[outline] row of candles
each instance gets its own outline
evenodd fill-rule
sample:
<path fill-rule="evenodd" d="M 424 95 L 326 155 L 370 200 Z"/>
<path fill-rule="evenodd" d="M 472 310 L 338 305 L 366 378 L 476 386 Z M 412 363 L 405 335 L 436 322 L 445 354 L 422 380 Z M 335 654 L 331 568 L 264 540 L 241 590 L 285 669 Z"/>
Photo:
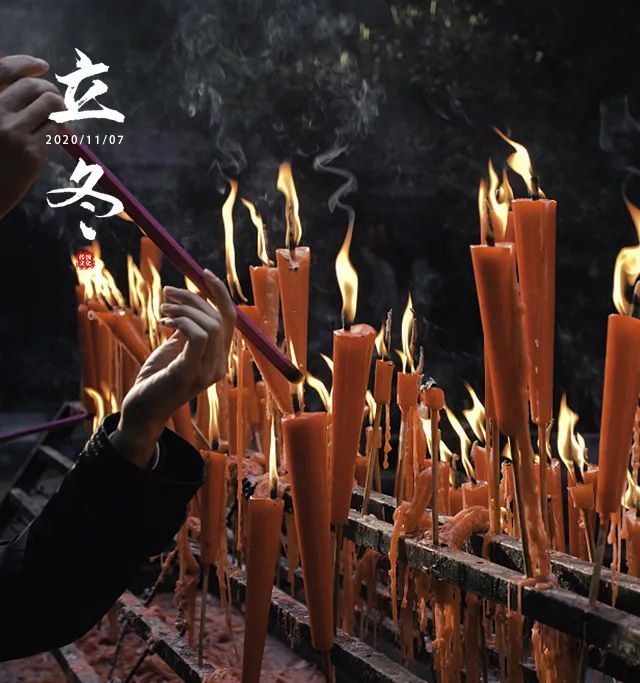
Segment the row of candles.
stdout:
<path fill-rule="evenodd" d="M 237 529 L 236 548 L 247 550 L 247 631 L 243 677 L 258 681 L 272 584 L 280 545 L 283 505 L 278 493 L 278 469 L 289 479 L 314 646 L 328 658 L 333 642 L 337 580 L 331 588 L 332 528 L 335 548 L 334 579 L 338 577 L 342 529 L 348 518 L 354 477 L 365 486 L 364 514 L 374 481 L 379 482 L 379 451 L 388 452 L 389 417 L 395 366 L 390 358 L 391 320 L 387 320 L 378 334 L 367 324 L 355 324 L 358 280 L 348 255 L 355 225 L 350 224 L 335 266 L 343 301 L 343 328 L 333 332 L 333 381 L 330 395 L 306 370 L 311 249 L 300 245 L 302 234 L 298 200 L 289 163 L 281 165 L 277 186 L 285 194 L 286 248 L 276 250 L 276 264 L 269 259 L 264 221 L 249 200 L 241 199 L 255 226 L 262 265 L 249 267 L 254 304 L 247 304 L 236 273 L 233 239 L 237 184 L 233 180 L 222 210 L 228 283 L 244 316 L 275 344 L 282 314 L 285 343 L 290 360 L 326 400 L 327 412 L 305 413 L 302 386 L 290 383 L 251 339 L 238 331 L 228 377 L 199 396 L 194 417 L 187 406 L 175 414 L 170 426 L 201 450 L 206 464 L 206 483 L 192 509 L 200 518 L 201 560 L 206 588 L 209 567 L 226 559 L 225 512 L 229 462 L 236 462 Z M 402 371 L 396 374 L 396 398 L 401 416 L 398 460 L 394 491 L 398 502 L 412 498 L 418 473 L 432 466 L 434 539 L 437 544 L 438 513 L 455 514 L 462 506 L 488 506 L 491 532 L 507 529 L 522 537 L 528 575 L 544 578 L 549 574 L 548 547 L 565 550 L 560 464 L 551 457 L 549 435 L 552 421 L 556 203 L 542 195 L 525 148 L 503 136 L 515 148 L 508 164 L 528 182 L 531 199 L 513 199 L 505 174 L 502 184 L 490 164 L 488 184 L 480 187 L 481 244 L 470 247 L 485 342 L 485 419 L 478 397 L 471 391 L 474 409 L 465 416 L 482 445 L 475 443 L 470 454 L 467 433 L 447 405 L 441 388 L 422 385 L 424 358 L 416 359 L 415 326 L 410 299 L 402 319 Z M 95 270 L 78 270 L 78 326 L 82 350 L 85 397 L 98 417 L 117 408 L 147 355 L 167 337 L 159 321 L 161 251 L 150 238 L 142 237 L 139 266 L 128 257 L 128 307 L 94 246 Z M 627 344 L 637 346 L 640 324 L 635 317 L 621 314 L 610 316 L 599 467 L 586 470 L 573 415 L 564 402 L 560 412 L 561 454 L 570 471 L 569 550 L 593 558 L 593 508 L 606 517 L 619 515 L 640 383 L 640 360 Z M 246 540 L 243 536 L 243 466 L 251 442 L 268 457 L 268 496 L 253 495 L 247 506 Z M 451 487 L 454 458 L 441 437 L 440 426 L 444 414 L 460 439 L 460 457 L 467 468 L 468 482 Z M 181 534 L 181 577 L 195 571 L 186 528 Z M 640 528 L 633 515 L 625 515 L 629 547 L 640 542 Z M 536 466 L 529 433 L 529 412 L 538 429 L 539 457 Z M 366 404 L 372 422 L 366 429 L 365 458 L 358 456 Z M 635 504 L 638 454 L 625 500 Z M 503 458 L 501 482 L 500 432 L 508 437 L 510 458 Z M 630 570 L 638 571 L 638 550 L 627 553 Z M 377 351 L 372 392 L 368 391 L 374 345 Z M 195 598 L 192 593 L 188 620 L 193 637 Z M 262 378 L 255 381 L 253 364 Z"/>

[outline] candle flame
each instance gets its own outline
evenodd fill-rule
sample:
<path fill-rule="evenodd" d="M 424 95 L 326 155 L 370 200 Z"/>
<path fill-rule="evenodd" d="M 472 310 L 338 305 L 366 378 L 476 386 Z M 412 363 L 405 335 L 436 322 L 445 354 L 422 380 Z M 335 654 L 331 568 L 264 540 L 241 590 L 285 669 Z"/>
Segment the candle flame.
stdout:
<path fill-rule="evenodd" d="M 508 439 L 504 446 L 501 453 L 501 458 L 511 461 L 512 461 L 511 443 Z"/>
<path fill-rule="evenodd" d="M 507 169 L 504 167 L 502 177 L 502 182 L 500 186 L 499 193 L 499 201 L 506 202 L 510 209 L 514 196 L 513 191 L 509 181 L 508 176 Z"/>
<path fill-rule="evenodd" d="M 378 356 L 382 359 L 386 358 L 388 354 L 388 350 L 385 341 L 386 331 L 386 327 L 384 322 L 381 326 L 379 331 L 375 338 L 375 346 Z"/>
<path fill-rule="evenodd" d="M 307 371 L 305 379 L 307 384 L 318 393 L 324 407 L 327 412 L 330 412 L 331 400 L 329 392 L 325 384 L 318 378 L 313 375 L 308 371 Z"/>
<path fill-rule="evenodd" d="M 147 311 L 148 331 L 151 348 L 154 349 L 161 345 L 163 340 L 159 321 L 161 317 L 160 308 L 162 301 L 162 286 L 160 274 L 154 264 L 150 262 L 149 264 L 151 276 L 150 294 L 147 300 Z"/>
<path fill-rule="evenodd" d="M 475 480 L 475 473 L 473 465 L 469 456 L 469 453 L 471 442 L 460 422 L 453 412 L 445 404 L 444 409 L 445 414 L 458 437 L 460 446 L 459 450 L 461 459 L 465 470 L 470 480 Z"/>
<path fill-rule="evenodd" d="M 480 240 L 482 244 L 486 244 L 488 238 L 493 241 L 493 234 L 490 230 L 487 199 L 487 185 L 486 181 L 483 177 L 480 181 L 478 191 L 478 207 L 480 226 Z"/>
<path fill-rule="evenodd" d="M 251 220 L 257 231 L 257 253 L 259 258 L 263 265 L 268 266 L 272 266 L 274 265 L 273 261 L 269 259 L 268 253 L 266 229 L 264 222 L 261 216 L 257 211 L 253 203 L 241 197 L 242 204 L 249 210 Z"/>
<path fill-rule="evenodd" d="M 229 180 L 230 190 L 229 194 L 222 207 L 222 215 L 225 237 L 225 257 L 227 281 L 230 289 L 240 299 L 245 302 L 248 300 L 244 296 L 236 270 L 234 236 L 233 209 L 237 195 L 238 185 L 237 180 Z"/>
<path fill-rule="evenodd" d="M 534 188 L 532 179 L 534 174 L 531 160 L 528 151 L 525 146 L 511 139 L 496 127 L 492 127 L 494 131 L 516 151 L 508 157 L 507 162 L 514 172 L 521 176 L 526 185 L 530 195 L 534 194 Z M 539 195 L 543 197 L 545 196 L 541 188 L 537 188 Z"/>
<path fill-rule="evenodd" d="M 504 240 L 509 212 L 509 205 L 505 202 L 499 201 L 500 183 L 499 178 L 495 170 L 491 159 L 489 159 L 488 166 L 488 170 L 490 182 L 489 183 L 488 197 L 489 205 L 492 211 L 492 217 L 495 241 L 500 241 Z"/>
<path fill-rule="evenodd" d="M 633 476 L 629 470 L 627 470 L 627 486 L 622 501 L 623 506 L 627 509 L 636 510 L 640 509 L 640 487 L 634 480 Z"/>
<path fill-rule="evenodd" d="M 567 400 L 566 393 L 563 393 L 560 406 L 558 418 L 558 425 L 557 446 L 559 455 L 568 470 L 573 474 L 573 468 L 574 462 L 582 470 L 586 462 L 586 445 L 584 439 L 580 433 L 575 431 L 575 427 L 579 419 L 578 414 L 571 410 L 568 405 Z"/>
<path fill-rule="evenodd" d="M 349 257 L 349 253 L 353 235 L 354 224 L 350 221 L 345 238 L 336 258 L 335 265 L 336 274 L 342 298 L 342 314 L 343 324 L 348 327 L 355 319 L 357 305 L 358 289 L 358 277 Z"/>
<path fill-rule="evenodd" d="M 419 415 L 422 427 L 427 442 L 429 453 L 433 456 L 433 444 L 431 436 L 431 419 L 420 414 Z M 439 457 L 440 461 L 450 463 L 453 457 L 453 454 L 444 441 L 440 433 L 439 444 Z"/>
<path fill-rule="evenodd" d="M 375 417 L 376 411 L 376 404 L 375 400 L 371 391 L 367 389 L 365 397 L 366 404 L 368 408 L 368 418 L 370 425 L 373 425 Z"/>
<path fill-rule="evenodd" d="M 276 441 L 275 430 L 275 418 L 272 416 L 270 434 L 269 455 L 269 482 L 271 490 L 277 490 L 278 481 Z"/>
<path fill-rule="evenodd" d="M 129 293 L 129 302 L 132 312 L 141 318 L 145 330 L 149 330 L 148 315 L 148 311 L 149 287 L 132 256 L 127 255 L 127 273 Z"/>
<path fill-rule="evenodd" d="M 95 300 L 107 308 L 125 308 L 125 300 L 101 257 L 101 250 L 98 242 L 94 241 L 91 248 L 94 258 L 94 267 L 90 269 L 79 269 L 75 255 L 70 258 L 75 269 L 78 282 L 83 288 L 85 301 Z"/>
<path fill-rule="evenodd" d="M 299 406 L 302 411 L 304 404 L 304 378 L 301 380 L 291 384 L 297 395 Z M 294 346 L 292 342 L 288 342 L 290 359 L 293 365 L 297 367 L 297 359 Z"/>
<path fill-rule="evenodd" d="M 402 351 L 396 350 L 396 352 L 401 359 L 403 372 L 415 372 L 414 350 L 415 346 L 415 319 L 411 294 L 409 292 L 406 306 L 403 315 L 401 325 Z"/>
<path fill-rule="evenodd" d="M 280 166 L 277 181 L 277 189 L 285 195 L 285 211 L 286 227 L 285 244 L 288 249 L 299 245 L 302 237 L 302 227 L 299 216 L 299 202 L 293 178 L 292 170 L 290 162 L 283 162 Z"/>
<path fill-rule="evenodd" d="M 470 426 L 477 439 L 482 442 L 486 442 L 485 421 L 485 410 L 483 405 L 473 388 L 466 382 L 465 387 L 472 401 L 472 407 L 468 409 L 463 409 L 462 413 Z"/>
<path fill-rule="evenodd" d="M 639 245 L 632 247 L 625 247 L 620 250 L 616 258 L 614 269 L 612 298 L 616 309 L 621 315 L 629 314 L 631 303 L 626 292 L 632 290 L 640 273 L 640 209 L 636 206 L 624 195 L 624 200 L 637 232 Z"/>
<path fill-rule="evenodd" d="M 92 422 L 92 432 L 95 433 L 98 429 L 104 419 L 106 411 L 102 395 L 94 389 L 90 387 L 85 387 L 85 391 L 92 401 L 93 401 L 95 412 Z"/>
<path fill-rule="evenodd" d="M 219 399 L 216 384 L 212 384 L 207 389 L 207 396 L 209 408 L 209 414 L 208 437 L 209 444 L 216 444 L 219 440 Z"/>
<path fill-rule="evenodd" d="M 323 359 L 327 365 L 333 375 L 334 367 L 334 363 L 332 358 L 327 355 L 323 353 L 320 353 L 320 355 Z"/>

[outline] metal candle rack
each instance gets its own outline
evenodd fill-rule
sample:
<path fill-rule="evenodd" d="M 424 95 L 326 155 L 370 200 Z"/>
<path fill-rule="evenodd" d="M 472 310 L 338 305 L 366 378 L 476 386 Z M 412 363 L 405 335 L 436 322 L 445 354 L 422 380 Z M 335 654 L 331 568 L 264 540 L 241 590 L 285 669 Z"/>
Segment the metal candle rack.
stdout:
<path fill-rule="evenodd" d="M 435 547 L 409 537 L 400 541 L 399 560 L 416 569 L 427 571 L 437 578 L 498 604 L 516 606 L 520 592 L 520 608 L 523 615 L 581 639 L 588 644 L 590 666 L 621 680 L 640 680 L 640 581 L 622 574 L 614 578 L 608 569 L 603 572 L 598 603 L 590 607 L 587 598 L 592 564 L 558 552 L 551 551 L 552 570 L 558 586 L 543 591 L 519 586 L 522 575 L 522 553 L 520 543 L 511 537 L 497 535 L 491 544 L 490 561 L 480 557 L 483 535 L 474 535 L 462 550 Z M 76 427 L 72 425 L 40 436 L 18 473 L 8 493 L 0 502 L 0 537 L 6 539 L 17 533 L 39 512 L 73 463 L 78 444 Z M 378 649 L 359 639 L 338 631 L 332 655 L 338 681 L 416 682 L 424 680 L 398 663 L 397 630 L 383 609 L 379 614 L 363 614 L 365 621 L 375 623 L 378 633 Z M 204 680 L 213 671 L 209 666 L 198 667 L 196 651 L 188 647 L 184 639 L 143 605 L 135 594 L 127 592 L 118 599 L 117 607 L 122 621 L 126 621 L 128 628 L 153 645 L 153 650 L 184 681 L 196 683 Z M 298 569 L 294 575 L 294 587 L 288 587 L 295 597 L 277 587 L 273 590 L 268 631 L 304 658 L 320 664 L 320 659 L 311 647 L 308 614 L 302 599 L 302 574 Z M 371 548 L 384 556 L 388 554 L 395 500 L 385 495 L 372 493 L 367 517 L 360 516 L 363 489 L 354 487 L 351 512 L 343 533 L 360 549 Z M 100 678 L 75 645 L 58 648 L 53 654 L 70 681 L 86 683 L 97 683 Z M 239 607 L 244 601 L 246 581 L 242 568 L 230 569 L 232 603 Z M 537 681 L 532 663 L 524 662 L 523 675 L 525 681 Z M 288 574 L 286 559 L 281 558 L 278 585 L 283 586 Z M 64 417 L 77 410 L 77 404 L 66 403 L 57 416 Z M 389 592 L 379 585 L 379 604 L 389 606 Z M 427 661 L 417 662 L 417 674 L 424 673 Z M 615 608 L 610 606 L 614 583 L 617 595 Z M 497 654 L 488 648 L 488 660 L 495 663 Z M 213 594 L 217 591 L 217 582 L 213 579 L 208 587 Z M 245 491 L 248 496 L 253 487 L 248 480 Z M 291 511 L 291 501 L 287 497 L 285 504 Z"/>

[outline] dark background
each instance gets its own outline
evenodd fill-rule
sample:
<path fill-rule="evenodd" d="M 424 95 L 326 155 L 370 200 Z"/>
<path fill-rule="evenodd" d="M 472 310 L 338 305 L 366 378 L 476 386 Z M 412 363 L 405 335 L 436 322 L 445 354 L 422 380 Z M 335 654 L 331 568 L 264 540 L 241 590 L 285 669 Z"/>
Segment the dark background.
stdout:
<path fill-rule="evenodd" d="M 634 183 L 638 125 L 627 112 L 638 111 L 639 4 L 633 0 L 604 3 L 572 0 L 550 3 L 467 0 L 392 4 L 379 1 L 208 0 L 128 2 L 3 0 L 0 10 L 0 53 L 33 53 L 48 60 L 60 76 L 74 70 L 75 47 L 110 66 L 106 103 L 127 115 L 125 123 L 98 122 L 77 130 L 125 134 L 123 146 L 96 149 L 200 262 L 223 274 L 221 206 L 226 190 L 225 177 L 239 177 L 242 195 L 256 201 L 268 224 L 272 248 L 283 243 L 283 201 L 275 186 L 278 162 L 291 158 L 302 207 L 303 241 L 314 249 L 309 369 L 328 379 L 319 351 L 331 352 L 331 329 L 339 325 L 340 299 L 332 264 L 346 230 L 346 213 L 329 211 L 328 202 L 345 178 L 312 170 L 314 157 L 345 148 L 332 164 L 357 178 L 358 190 L 348 197 L 358 213 L 351 257 L 361 278 L 357 320 L 379 326 L 387 309 L 394 306 L 396 345 L 408 289 L 412 292 L 426 355 L 426 371 L 441 382 L 456 413 L 466 404 L 463 379 L 481 388 L 481 334 L 467 246 L 478 239 L 476 191 L 490 154 L 500 169 L 510 150 L 489 128 L 497 124 L 528 146 L 547 194 L 559 202 L 556 355 L 556 406 L 563 389 L 582 418 L 581 429 L 591 431 L 598 426 L 606 317 L 611 311 L 612 268 L 618 249 L 638 241 L 622 199 L 622 186 L 640 204 L 640 183 Z M 73 165 L 56 149 L 44 173 L 23 204 L 0 224 L 0 410 L 53 409 L 78 393 L 79 367 L 75 325 L 74 276 L 68 256 L 83 244 L 78 224 L 81 217 L 97 229 L 107 264 L 125 289 L 125 255 L 138 249 L 135 229 L 118 219 L 90 220 L 74 210 L 47 208 L 45 192 L 66 185 Z M 248 264 L 256 263 L 254 230 L 239 203 L 235 212 L 237 260 L 246 292 Z M 525 190 L 518 178 L 511 178 L 518 195 Z M 168 266 L 163 279 L 179 281 Z"/>

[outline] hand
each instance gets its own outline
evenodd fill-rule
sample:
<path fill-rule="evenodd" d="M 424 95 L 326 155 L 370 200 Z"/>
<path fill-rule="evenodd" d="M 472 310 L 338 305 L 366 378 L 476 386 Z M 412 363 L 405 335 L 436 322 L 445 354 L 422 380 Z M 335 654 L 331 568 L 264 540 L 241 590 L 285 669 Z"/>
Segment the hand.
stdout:
<path fill-rule="evenodd" d="M 236 318 L 235 310 L 226 287 L 215 275 L 206 269 L 205 276 L 210 300 L 215 304 L 216 309 L 201 296 L 185 290 L 172 287 L 164 287 L 165 303 L 161 304 L 162 324 L 175 328 L 174 334 L 148 357 L 131 389 L 123 400 L 120 422 L 116 430 L 111 436 L 111 441 L 121 454 L 142 468 L 147 466 L 153 454 L 155 446 L 168 420 L 178 408 L 224 376 Z"/>
<path fill-rule="evenodd" d="M 40 78 L 50 67 L 45 61 L 23 54 L 0 59 L 0 219 L 18 204 L 35 180 L 47 156 L 50 146 L 46 144 L 46 135 L 60 132 L 59 124 L 47 119 L 52 112 L 65 110 L 64 100 L 55 86 Z"/>

